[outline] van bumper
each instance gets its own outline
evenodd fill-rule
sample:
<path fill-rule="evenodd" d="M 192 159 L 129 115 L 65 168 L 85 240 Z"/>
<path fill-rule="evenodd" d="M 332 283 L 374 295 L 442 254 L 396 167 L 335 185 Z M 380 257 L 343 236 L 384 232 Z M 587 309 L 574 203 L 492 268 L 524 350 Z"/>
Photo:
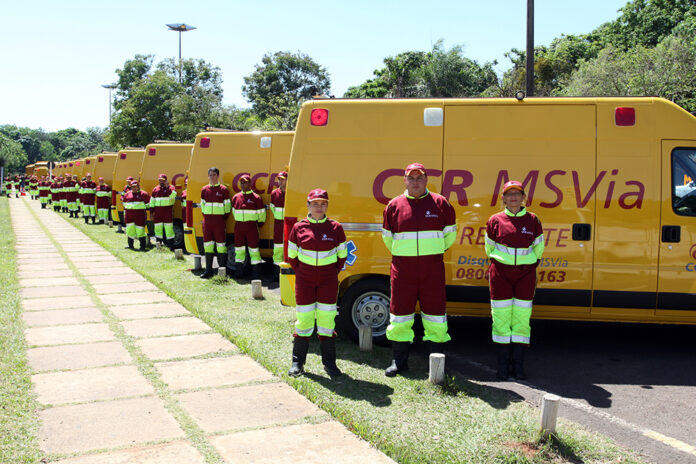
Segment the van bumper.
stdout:
<path fill-rule="evenodd" d="M 281 299 L 281 303 L 285 306 L 296 306 L 295 293 L 295 279 L 296 277 L 294 271 L 288 263 L 283 262 L 279 264 L 280 269 L 279 280 Z"/>

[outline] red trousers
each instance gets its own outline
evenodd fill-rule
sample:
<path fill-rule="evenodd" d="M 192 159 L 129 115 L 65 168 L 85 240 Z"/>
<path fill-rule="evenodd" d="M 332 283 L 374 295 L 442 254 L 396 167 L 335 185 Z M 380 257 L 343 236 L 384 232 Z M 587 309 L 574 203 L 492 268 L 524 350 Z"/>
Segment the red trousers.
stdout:
<path fill-rule="evenodd" d="M 146 223 L 146 210 L 125 210 L 125 224 L 133 223 L 139 227 L 145 227 Z"/>
<path fill-rule="evenodd" d="M 153 223 L 169 223 L 173 222 L 173 207 L 169 206 L 164 207 L 155 207 L 153 212 L 151 215 Z"/>
<path fill-rule="evenodd" d="M 513 298 L 521 300 L 533 300 L 535 292 L 537 275 L 536 272 L 536 265 L 519 265 L 515 266 L 502 264 L 492 258 L 489 273 L 489 278 L 490 298 L 493 300 L 507 300 Z"/>
<path fill-rule="evenodd" d="M 415 313 L 416 301 L 420 303 L 421 311 L 429 315 L 438 316 L 445 315 L 446 301 L 444 264 L 442 255 L 430 255 L 426 256 L 414 257 L 393 256 L 391 270 L 391 289 L 390 312 L 395 315 L 408 315 Z"/>
<path fill-rule="evenodd" d="M 204 242 L 208 242 L 213 241 L 217 243 L 226 243 L 226 221 L 223 215 L 204 215 L 203 226 L 203 238 Z"/>
<path fill-rule="evenodd" d="M 296 301 L 297 305 L 305 305 L 317 302 L 327 304 L 335 304 L 337 300 L 338 288 L 338 271 L 335 264 L 323 266 L 310 266 L 300 262 L 295 270 L 296 277 L 295 282 Z"/>
<path fill-rule="evenodd" d="M 274 218 L 274 228 L 273 243 L 276 244 L 282 244 L 283 242 L 284 228 L 284 224 L 282 220 L 275 220 Z"/>
<path fill-rule="evenodd" d="M 96 201 L 96 205 L 97 209 L 109 209 L 110 205 L 110 197 L 97 197 Z"/>
<path fill-rule="evenodd" d="M 258 248 L 259 244 L 259 232 L 257 223 L 254 221 L 248 221 L 246 222 L 235 222 L 234 235 L 234 243 L 235 247 L 242 247 L 246 245 L 250 248 Z"/>

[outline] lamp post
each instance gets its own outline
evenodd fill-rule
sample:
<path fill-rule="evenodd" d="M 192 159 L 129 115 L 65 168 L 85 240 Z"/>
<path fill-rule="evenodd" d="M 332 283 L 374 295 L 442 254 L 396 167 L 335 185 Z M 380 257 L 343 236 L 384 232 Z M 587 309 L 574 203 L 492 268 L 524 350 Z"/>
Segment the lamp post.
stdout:
<path fill-rule="evenodd" d="M 116 88 L 116 84 L 105 84 L 101 86 L 109 90 L 109 126 L 111 126 L 112 120 L 112 89 Z"/>
<path fill-rule="evenodd" d="M 526 96 L 533 96 L 534 92 L 534 0 L 527 0 L 527 30 L 526 53 L 526 77 L 525 82 Z"/>
<path fill-rule="evenodd" d="M 177 31 L 179 34 L 179 80 L 181 83 L 181 33 L 183 32 L 190 31 L 196 29 L 196 27 L 182 23 L 177 23 L 173 24 L 165 24 L 169 29 L 173 31 Z"/>

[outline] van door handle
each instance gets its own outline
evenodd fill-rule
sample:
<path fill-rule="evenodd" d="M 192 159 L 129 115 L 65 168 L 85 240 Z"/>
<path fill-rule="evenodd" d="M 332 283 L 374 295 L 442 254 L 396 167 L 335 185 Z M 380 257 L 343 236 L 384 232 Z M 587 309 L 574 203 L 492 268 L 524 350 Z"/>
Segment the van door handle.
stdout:
<path fill-rule="evenodd" d="M 680 242 L 680 230 L 681 230 L 680 226 L 662 226 L 662 242 L 669 243 L 675 243 Z"/>
<path fill-rule="evenodd" d="M 577 223 L 572 225 L 572 240 L 579 241 L 587 241 L 591 240 L 591 224 Z"/>

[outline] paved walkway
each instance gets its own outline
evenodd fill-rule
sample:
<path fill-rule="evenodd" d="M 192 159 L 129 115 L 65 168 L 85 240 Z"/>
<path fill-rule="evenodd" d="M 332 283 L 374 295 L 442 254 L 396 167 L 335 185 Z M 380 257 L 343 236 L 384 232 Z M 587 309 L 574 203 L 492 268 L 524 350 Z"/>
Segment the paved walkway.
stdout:
<path fill-rule="evenodd" d="M 72 226 L 60 215 L 40 208 L 39 203 L 25 198 L 9 200 L 15 238 L 29 363 L 33 371 L 32 382 L 40 404 L 40 449 L 60 464 L 121 464 L 275 463 L 290 462 L 317 463 L 390 463 L 394 462 L 356 436 L 278 378 L 274 376 L 169 297 Z"/>

